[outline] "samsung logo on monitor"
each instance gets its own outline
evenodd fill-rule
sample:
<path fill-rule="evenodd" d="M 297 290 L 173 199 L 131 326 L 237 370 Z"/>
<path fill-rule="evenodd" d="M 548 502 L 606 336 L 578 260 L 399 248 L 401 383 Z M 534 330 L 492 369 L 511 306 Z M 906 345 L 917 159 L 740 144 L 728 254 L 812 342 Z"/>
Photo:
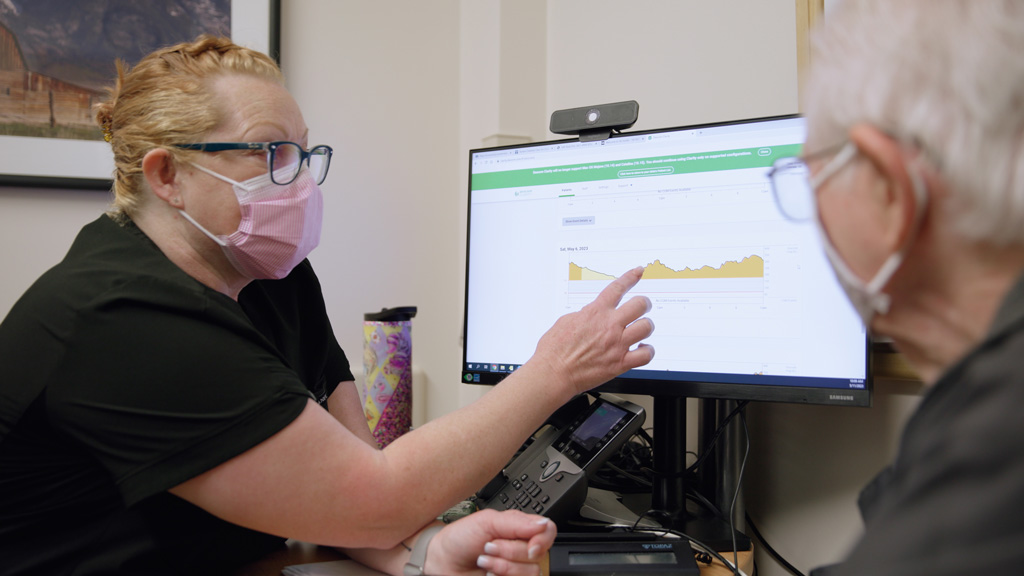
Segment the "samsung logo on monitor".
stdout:
<path fill-rule="evenodd" d="M 850 402 L 854 401 L 854 396 L 850 395 L 830 394 L 829 397 L 830 400 L 842 401 L 846 401 Z"/>

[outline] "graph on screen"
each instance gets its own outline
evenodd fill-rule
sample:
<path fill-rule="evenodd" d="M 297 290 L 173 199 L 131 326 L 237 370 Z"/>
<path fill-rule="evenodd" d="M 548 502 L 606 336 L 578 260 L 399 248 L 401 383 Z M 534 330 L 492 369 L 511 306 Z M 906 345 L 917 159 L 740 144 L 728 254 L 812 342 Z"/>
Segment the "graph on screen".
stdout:
<path fill-rule="evenodd" d="M 666 250 L 662 241 L 651 241 L 652 249 L 646 250 L 639 244 L 633 249 L 574 251 L 565 256 L 564 311 L 576 310 L 586 305 L 612 280 L 641 261 L 644 272 L 641 281 L 630 291 L 629 296 L 644 295 L 652 301 L 652 310 L 648 315 L 658 327 L 650 342 L 666 354 L 660 358 L 661 365 L 707 372 L 784 373 L 796 370 L 797 358 L 777 345 L 798 338 L 802 311 L 799 276 L 801 272 L 800 246 L 795 244 L 748 246 L 709 246 Z"/>
<path fill-rule="evenodd" d="M 685 268 L 681 270 L 675 270 L 667 266 L 658 259 L 644 267 L 642 279 L 687 279 L 710 278 L 764 278 L 764 259 L 760 256 L 755 254 L 738 261 L 726 261 L 719 266 L 705 265 L 697 269 Z M 594 280 L 612 280 L 617 276 L 582 267 L 570 260 L 569 267 L 569 281 Z"/>

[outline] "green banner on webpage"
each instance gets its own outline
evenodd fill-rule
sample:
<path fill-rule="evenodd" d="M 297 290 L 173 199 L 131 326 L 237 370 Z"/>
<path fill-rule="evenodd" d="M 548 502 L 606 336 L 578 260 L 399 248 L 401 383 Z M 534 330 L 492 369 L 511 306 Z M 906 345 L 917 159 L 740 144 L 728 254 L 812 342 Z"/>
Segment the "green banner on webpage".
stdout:
<path fill-rule="evenodd" d="M 671 175 L 701 172 L 770 167 L 777 159 L 799 155 L 802 145 L 792 144 L 767 147 L 729 150 L 604 162 L 545 167 L 483 173 L 472 175 L 471 190 L 482 190 L 546 185 Z"/>

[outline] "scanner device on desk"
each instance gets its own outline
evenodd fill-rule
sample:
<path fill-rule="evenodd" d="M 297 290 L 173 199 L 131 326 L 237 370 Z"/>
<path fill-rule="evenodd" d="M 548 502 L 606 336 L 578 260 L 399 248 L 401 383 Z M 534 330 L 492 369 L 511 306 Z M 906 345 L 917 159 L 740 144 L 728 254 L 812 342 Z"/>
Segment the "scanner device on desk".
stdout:
<path fill-rule="evenodd" d="M 645 532 L 629 532 L 620 530 L 606 533 L 560 533 L 550 552 L 549 576 L 634 576 L 665 575 L 698 576 L 699 570 L 691 546 L 685 539 L 667 537 Z"/>

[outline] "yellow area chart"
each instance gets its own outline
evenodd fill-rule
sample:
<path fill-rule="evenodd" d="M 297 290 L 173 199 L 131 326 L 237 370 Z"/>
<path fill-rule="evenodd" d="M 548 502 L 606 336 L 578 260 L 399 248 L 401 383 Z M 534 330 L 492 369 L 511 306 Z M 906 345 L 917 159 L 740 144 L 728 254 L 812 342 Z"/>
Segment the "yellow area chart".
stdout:
<path fill-rule="evenodd" d="M 752 255 L 737 261 L 726 261 L 717 268 L 709 265 L 703 266 L 697 269 L 685 268 L 681 270 L 675 270 L 663 264 L 660 260 L 656 260 L 644 267 L 643 279 L 681 279 L 764 278 L 764 261 L 762 257 L 757 255 Z M 569 281 L 586 280 L 613 280 L 615 276 L 585 268 L 570 261 L 569 266 Z"/>

